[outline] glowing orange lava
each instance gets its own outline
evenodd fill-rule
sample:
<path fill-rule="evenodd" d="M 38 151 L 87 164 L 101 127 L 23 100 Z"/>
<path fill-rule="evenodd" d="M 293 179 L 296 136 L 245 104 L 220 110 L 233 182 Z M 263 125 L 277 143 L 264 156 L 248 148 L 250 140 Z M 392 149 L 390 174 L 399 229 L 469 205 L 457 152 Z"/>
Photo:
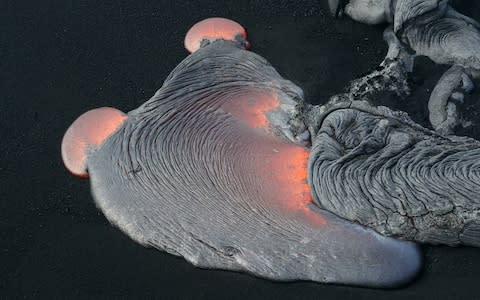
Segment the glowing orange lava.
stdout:
<path fill-rule="evenodd" d="M 185 47 L 191 54 L 200 48 L 201 41 L 205 39 L 212 41 L 220 39 L 229 40 L 234 40 L 237 35 L 241 36 L 242 38 L 246 39 L 247 35 L 245 29 L 239 24 L 231 20 L 223 18 L 210 18 L 199 22 L 194 25 L 187 33 L 184 42 Z"/>
<path fill-rule="evenodd" d="M 87 152 L 89 147 L 97 147 L 102 144 L 104 140 L 108 137 L 124 122 L 127 117 L 124 113 L 116 109 L 108 107 L 104 107 L 91 110 L 83 114 L 72 123 L 66 132 L 63 138 L 61 147 L 62 159 L 67 169 L 73 174 L 79 177 L 88 178 L 88 174 L 86 170 L 86 164 Z"/>
<path fill-rule="evenodd" d="M 283 207 L 289 211 L 295 213 L 299 213 L 318 225 L 322 225 L 326 224 L 325 219 L 319 214 L 311 210 L 309 206 L 312 202 L 311 190 L 307 181 L 308 163 L 309 151 L 302 147 L 287 143 L 282 146 L 275 148 L 275 152 L 271 156 L 266 166 L 271 170 L 271 177 L 267 179 L 275 183 L 275 191 L 273 192 L 276 197 L 275 200 L 280 202 Z"/>
<path fill-rule="evenodd" d="M 269 122 L 265 113 L 273 110 L 279 107 L 280 103 L 276 94 L 256 91 L 253 91 L 247 95 L 241 97 L 237 97 L 225 104 L 223 108 L 230 113 L 247 124 L 250 128 L 261 128 L 268 129 Z"/>
<path fill-rule="evenodd" d="M 325 220 L 318 212 L 312 211 L 309 206 L 312 202 L 311 190 L 307 182 L 308 162 L 309 153 L 308 149 L 302 147 L 283 140 L 269 132 L 269 120 L 265 114 L 281 106 L 277 94 L 270 92 L 252 90 L 249 94 L 241 97 L 235 97 L 225 104 L 222 108 L 240 120 L 250 128 L 261 128 L 265 134 L 264 138 L 260 138 L 260 147 L 257 151 L 259 161 L 256 164 L 258 174 L 262 174 L 263 178 L 268 185 L 267 198 L 272 199 L 274 205 L 280 205 L 282 209 L 305 217 L 313 223 L 320 225 L 326 224 Z"/>

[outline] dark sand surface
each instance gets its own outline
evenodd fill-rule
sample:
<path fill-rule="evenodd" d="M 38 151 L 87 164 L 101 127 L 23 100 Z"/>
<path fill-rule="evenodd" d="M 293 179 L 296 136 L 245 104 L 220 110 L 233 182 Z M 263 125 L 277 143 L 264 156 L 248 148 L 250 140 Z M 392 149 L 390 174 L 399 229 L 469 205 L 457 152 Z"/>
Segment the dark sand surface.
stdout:
<path fill-rule="evenodd" d="M 206 17 L 222 16 L 234 19 L 246 27 L 254 50 L 270 61 L 282 75 L 301 86 L 310 102 L 323 103 L 333 94 L 341 91 L 348 81 L 376 67 L 383 57 L 386 47 L 381 38 L 383 26 L 370 27 L 348 20 L 333 20 L 327 12 L 326 1 L 297 0 L 233 1 L 70 1 L 18 1 L 2 0 L 0 4 L 0 211 L 0 298 L 9 297 L 134 297 L 222 299 L 411 299 L 424 298 L 433 299 L 480 299 L 480 249 L 470 248 L 424 247 L 425 269 L 416 281 L 402 289 L 378 290 L 304 282 L 278 283 L 239 273 L 197 269 L 182 259 L 138 245 L 109 224 L 93 203 L 87 181 L 72 177 L 64 169 L 60 155 L 60 141 L 67 127 L 82 113 L 95 107 L 112 106 L 126 112 L 137 107 L 158 89 L 167 75 L 187 54 L 183 47 L 184 33 L 196 22 Z M 417 67 L 415 91 L 408 100 L 379 99 L 379 103 L 409 112 L 415 121 L 427 126 L 427 100 L 430 91 L 446 67 L 436 66 L 427 59 L 420 59 Z M 480 139 L 480 95 L 478 91 L 466 98 L 463 108 L 465 118 L 473 122 L 471 127 L 456 132 Z M 480 21 L 480 2 L 467 0 L 453 1 L 461 11 Z"/>

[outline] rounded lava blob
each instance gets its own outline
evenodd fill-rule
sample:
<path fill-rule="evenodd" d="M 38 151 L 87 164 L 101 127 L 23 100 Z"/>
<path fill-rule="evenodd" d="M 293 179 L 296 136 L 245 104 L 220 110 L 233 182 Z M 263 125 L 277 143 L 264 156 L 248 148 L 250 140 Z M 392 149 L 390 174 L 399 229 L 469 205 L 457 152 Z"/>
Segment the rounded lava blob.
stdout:
<path fill-rule="evenodd" d="M 185 48 L 191 53 L 192 53 L 199 49 L 203 40 L 213 41 L 221 39 L 234 41 L 239 39 L 245 40 L 246 44 L 245 47 L 249 48 L 248 42 L 246 42 L 247 34 L 245 29 L 241 25 L 234 21 L 228 19 L 215 17 L 203 20 L 195 24 L 186 34 L 184 42 Z"/>
<path fill-rule="evenodd" d="M 114 108 L 107 107 L 103 107 L 88 111 L 77 118 L 70 126 L 67 130 L 62 140 L 61 151 L 63 161 L 67 169 L 73 174 L 80 177 L 87 178 L 88 176 L 86 165 L 86 160 L 89 148 L 95 148 L 102 144 L 127 118 L 126 114 Z"/>

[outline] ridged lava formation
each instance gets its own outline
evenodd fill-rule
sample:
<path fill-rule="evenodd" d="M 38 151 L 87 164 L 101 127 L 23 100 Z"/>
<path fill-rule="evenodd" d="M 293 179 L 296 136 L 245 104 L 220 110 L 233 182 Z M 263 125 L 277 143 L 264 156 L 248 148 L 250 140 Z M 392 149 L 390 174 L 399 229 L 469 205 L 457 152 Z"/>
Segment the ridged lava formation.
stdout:
<path fill-rule="evenodd" d="M 414 56 L 427 56 L 436 63 L 454 65 L 440 79 L 432 92 L 429 101 L 430 122 L 435 130 L 443 134 L 452 134 L 454 128 L 459 122 L 455 104 L 449 101 L 456 88 L 461 87 L 468 93 L 474 88 L 470 77 L 480 77 L 480 24 L 473 19 L 460 13 L 450 6 L 450 0 L 347 0 L 341 1 L 329 0 L 329 4 L 332 14 L 336 16 L 344 13 L 357 21 L 368 24 L 391 23 L 392 25 L 385 30 L 384 39 L 389 43 L 389 51 L 384 62 L 388 60 L 398 60 L 405 68 L 405 73 L 412 71 Z M 385 69 L 386 78 L 390 74 Z"/>
<path fill-rule="evenodd" d="M 302 92 L 298 87 L 283 78 L 262 57 L 243 49 L 238 36 L 233 41 L 221 39 L 200 44 L 201 48 L 190 55 L 175 68 L 152 98 L 138 108 L 130 112 L 118 129 L 86 155 L 86 163 L 95 202 L 109 220 L 137 242 L 183 257 L 196 266 L 241 271 L 276 280 L 308 280 L 379 287 L 394 286 L 410 280 L 418 271 L 421 265 L 419 251 L 415 244 L 384 237 L 372 230 L 339 218 L 313 204 L 307 181 L 308 149 L 304 147 L 309 137 L 302 122 L 295 122 L 299 113 L 297 103 L 302 103 Z"/>
<path fill-rule="evenodd" d="M 449 136 L 445 137 L 421 127 L 410 120 L 406 114 L 392 111 L 385 107 L 374 107 L 366 102 L 356 101 L 339 101 L 311 111 L 311 120 L 315 120 L 315 131 L 309 163 L 309 182 L 312 187 L 315 201 L 319 206 L 336 214 L 341 217 L 375 229 L 383 235 L 425 243 L 435 244 L 480 246 L 480 142 L 464 137 Z"/>

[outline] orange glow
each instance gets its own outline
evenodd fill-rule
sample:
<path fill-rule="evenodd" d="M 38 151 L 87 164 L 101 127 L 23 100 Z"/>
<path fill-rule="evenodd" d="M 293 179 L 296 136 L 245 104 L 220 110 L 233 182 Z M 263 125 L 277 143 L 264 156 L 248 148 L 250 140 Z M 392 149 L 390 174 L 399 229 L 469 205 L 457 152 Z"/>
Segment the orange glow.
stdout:
<path fill-rule="evenodd" d="M 291 212 L 300 214 L 318 225 L 322 225 L 326 224 L 325 219 L 319 214 L 311 210 L 308 206 L 313 200 L 311 194 L 311 190 L 307 182 L 307 171 L 309 152 L 307 149 L 291 144 L 286 144 L 278 148 L 269 161 L 269 163 L 266 167 L 271 168 L 271 179 L 275 184 L 276 191 L 274 193 L 278 202 L 286 209 Z"/>
<path fill-rule="evenodd" d="M 202 40 L 206 39 L 212 41 L 220 39 L 229 40 L 234 40 L 237 35 L 239 35 L 245 39 L 246 39 L 247 35 L 245 29 L 239 24 L 231 20 L 223 18 L 210 18 L 199 22 L 194 25 L 187 33 L 184 41 L 184 45 L 187 50 L 192 53 L 199 49 Z"/>
<path fill-rule="evenodd" d="M 89 147 L 97 147 L 101 145 L 105 139 L 109 137 L 125 120 L 127 117 L 124 113 L 116 109 L 108 107 L 104 107 L 91 110 L 83 114 L 74 121 L 67 130 L 63 138 L 61 147 L 62 159 L 67 169 L 73 174 L 79 177 L 88 178 L 88 174 L 86 170 L 86 161 L 87 151 Z"/>
<path fill-rule="evenodd" d="M 280 105 L 277 94 L 255 91 L 254 91 L 242 97 L 232 99 L 222 107 L 228 112 L 245 122 L 249 127 L 256 128 L 268 128 L 269 122 L 265 114 L 265 113 L 276 109 Z"/>
<path fill-rule="evenodd" d="M 269 121 L 265 114 L 279 107 L 280 103 L 277 94 L 270 92 L 255 90 L 253 89 L 249 94 L 233 98 L 222 106 L 224 110 L 239 119 L 250 128 L 259 128 L 264 129 L 265 136 L 261 135 L 260 147 L 257 153 L 260 160 L 256 164 L 257 174 L 262 174 L 265 181 L 269 183 L 266 192 L 267 198 L 272 199 L 276 205 L 280 205 L 281 209 L 291 213 L 301 215 L 317 225 L 323 225 L 327 222 L 319 213 L 312 211 L 308 205 L 312 203 L 313 199 L 311 195 L 311 190 L 307 181 L 308 163 L 309 151 L 303 147 L 284 141 L 273 135 L 268 131 Z"/>

